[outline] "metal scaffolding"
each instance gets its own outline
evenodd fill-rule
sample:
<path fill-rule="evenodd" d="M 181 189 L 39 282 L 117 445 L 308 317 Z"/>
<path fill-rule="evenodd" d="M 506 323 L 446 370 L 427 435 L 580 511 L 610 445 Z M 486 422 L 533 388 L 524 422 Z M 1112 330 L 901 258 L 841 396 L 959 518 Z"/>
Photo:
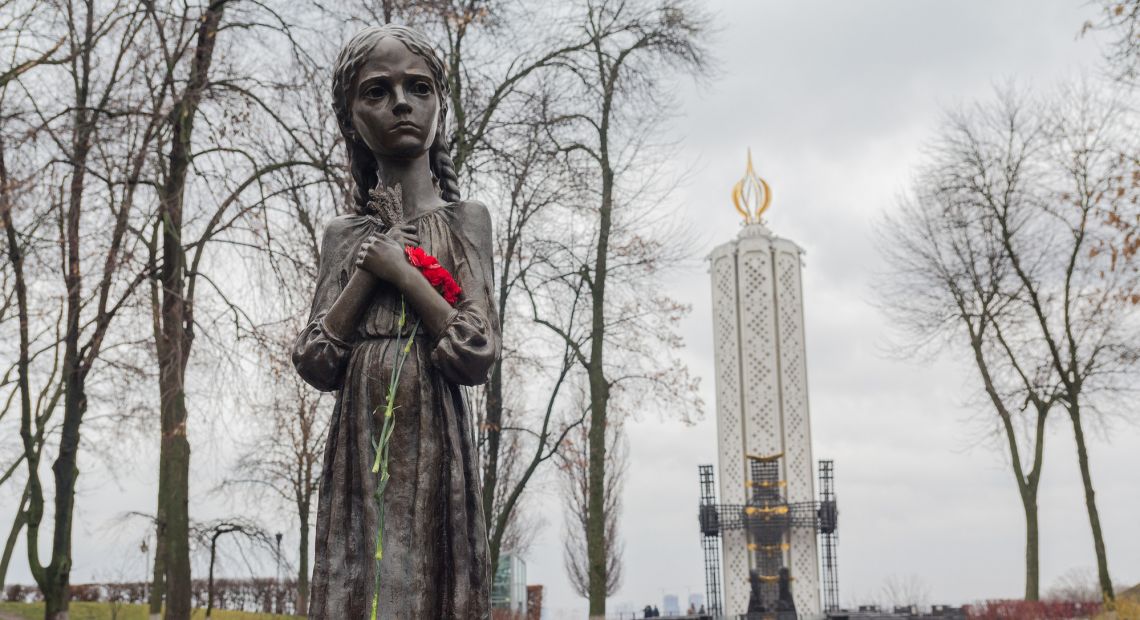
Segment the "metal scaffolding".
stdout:
<path fill-rule="evenodd" d="M 723 613 L 721 600 L 720 541 L 722 531 L 743 529 L 747 532 L 746 543 L 753 559 L 749 576 L 752 592 L 746 618 L 794 618 L 796 613 L 791 594 L 791 577 L 784 563 L 790 529 L 809 528 L 818 533 L 822 540 L 823 595 L 825 611 L 838 610 L 837 536 L 838 514 L 834 488 L 834 464 L 831 460 L 819 461 L 821 501 L 788 503 L 783 493 L 786 482 L 779 477 L 779 456 L 749 456 L 749 498 L 746 504 L 716 504 L 713 465 L 702 465 L 698 467 L 701 490 L 698 516 L 705 559 L 706 593 L 710 613 L 714 618 Z"/>
<path fill-rule="evenodd" d="M 722 610 L 720 578 L 721 574 L 719 537 L 715 534 L 719 527 L 716 522 L 716 501 L 713 465 L 700 465 L 699 469 L 700 487 L 700 518 L 702 529 L 702 543 L 705 561 L 706 597 L 707 610 L 714 618 L 719 616 Z M 710 535 L 705 523 L 714 533 Z"/>
<path fill-rule="evenodd" d="M 839 611 L 839 599 L 837 557 L 838 535 L 837 528 L 838 512 L 834 486 L 834 461 L 822 459 L 819 463 L 819 475 L 821 504 L 819 512 L 820 518 L 820 533 L 822 553 L 822 577 L 824 612 Z"/>

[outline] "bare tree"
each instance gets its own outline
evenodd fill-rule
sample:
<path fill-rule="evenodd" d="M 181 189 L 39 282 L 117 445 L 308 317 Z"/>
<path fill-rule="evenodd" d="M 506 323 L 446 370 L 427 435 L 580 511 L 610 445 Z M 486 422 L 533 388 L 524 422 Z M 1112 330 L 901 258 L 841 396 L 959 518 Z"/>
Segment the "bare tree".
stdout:
<path fill-rule="evenodd" d="M 581 408 L 572 408 L 562 418 L 559 405 L 563 389 L 577 362 L 565 341 L 542 354 L 535 350 L 530 306 L 526 302 L 524 278 L 542 255 L 532 250 L 544 238 L 561 235 L 558 207 L 581 195 L 573 176 L 574 169 L 564 164 L 543 134 L 549 121 L 551 95 L 540 92 L 534 97 L 530 115 L 517 117 L 513 131 L 499 131 L 496 142 L 486 147 L 492 160 L 484 170 L 497 190 L 499 221 L 495 241 L 497 261 L 497 303 L 504 336 L 504 353 L 492 369 L 479 426 L 484 469 L 484 505 L 491 542 L 490 553 L 493 567 L 504 550 L 518 553 L 525 540 L 519 510 L 527 485 L 542 465 L 556 455 L 570 433 L 585 421 Z"/>
<path fill-rule="evenodd" d="M 1113 78 L 1127 84 L 1135 85 L 1140 77 L 1140 0 L 1095 0 L 1092 4 L 1099 9 L 1097 18 L 1086 21 L 1082 28 L 1082 34 L 1092 30 L 1108 31 L 1114 38 L 1105 50 L 1104 54 Z"/>
<path fill-rule="evenodd" d="M 151 259 L 160 275 L 151 287 L 153 330 L 158 362 L 162 438 L 158 498 L 158 538 L 151 603 L 152 615 L 158 613 L 165 595 L 165 617 L 184 620 L 190 614 L 189 513 L 190 446 L 187 437 L 188 408 L 186 397 L 187 373 L 192 349 L 200 336 L 219 344 L 221 329 L 200 329 L 223 318 L 239 331 L 255 332 L 261 324 L 252 311 L 253 297 L 233 298 L 218 275 L 227 272 L 227 263 L 210 258 L 244 259 L 241 252 L 281 257 L 271 239 L 281 219 L 280 205 L 292 205 L 291 194 L 303 193 L 318 184 L 337 184 L 327 139 L 311 140 L 318 133 L 332 133 L 320 123 L 330 116 L 310 113 L 311 99 L 295 109 L 296 100 L 274 94 L 298 89 L 303 96 L 313 91 L 301 86 L 312 70 L 312 58 L 301 51 L 289 21 L 265 4 L 212 0 L 200 9 L 179 15 L 147 5 L 154 21 L 171 18 L 176 26 L 193 25 L 193 44 L 163 48 L 164 57 L 172 64 L 187 63 L 188 78 L 174 100 L 157 183 L 158 224 L 150 236 Z M 221 66 L 213 61 L 220 43 L 269 63 L 250 68 L 223 54 Z M 249 39 L 225 38 L 241 30 L 266 33 L 265 47 L 255 47 Z M 273 70 L 283 48 L 291 57 L 296 70 L 282 73 Z M 212 296 L 221 309 L 211 317 L 202 298 Z M 296 171 L 302 168 L 318 172 L 313 180 Z M 195 129 L 198 118 L 206 121 L 203 136 Z M 240 120 L 259 124 L 231 126 Z M 303 20 L 300 10 L 289 19 Z M 284 224 L 295 228 L 296 219 Z"/>
<path fill-rule="evenodd" d="M 590 595 L 590 579 L 587 550 L 589 491 L 589 428 L 582 427 L 576 432 L 559 459 L 562 496 L 566 518 L 563 548 L 564 565 L 574 590 L 585 599 Z M 619 537 L 618 526 L 620 514 L 622 485 L 627 467 L 627 451 L 621 425 L 617 424 L 607 429 L 607 458 L 605 494 L 606 528 L 606 596 L 612 596 L 622 584 L 622 547 Z"/>
<path fill-rule="evenodd" d="M 1137 249 L 1132 221 L 1136 188 L 1127 173 L 1129 143 L 1121 107 L 1086 89 L 1067 89 L 1043 106 L 1014 91 L 1000 92 L 996 101 L 949 115 L 908 198 L 883 227 L 885 253 L 893 270 L 883 288 L 886 305 L 916 350 L 931 345 L 967 346 L 980 377 L 982 392 L 995 410 L 1021 495 L 1027 523 L 1026 599 L 1039 598 L 1036 492 L 1040 481 L 1046 415 L 1060 406 L 1072 422 L 1104 600 L 1110 604 L 1113 594 L 1093 491 L 1083 422 L 1087 414 L 1112 407 L 1111 395 L 1127 389 L 1137 363 L 1135 328 L 1138 281 L 1133 259 Z M 1033 461 L 1025 463 L 1024 445 L 1030 446 Z"/>
<path fill-rule="evenodd" d="M 884 582 L 881 589 L 881 595 L 884 611 L 890 611 L 892 607 L 915 607 L 919 612 L 928 606 L 930 595 L 928 584 L 918 575 L 913 573 L 905 575 L 891 575 Z"/>
<path fill-rule="evenodd" d="M 214 601 L 214 579 L 219 539 L 223 536 L 230 535 L 244 539 L 265 550 L 276 553 L 272 536 L 257 523 L 248 519 L 240 518 L 227 518 L 193 526 L 194 537 L 201 546 L 209 549 L 209 565 L 207 583 L 207 604 L 205 612 L 205 618 L 211 618 Z"/>
<path fill-rule="evenodd" d="M 1087 512 L 1093 536 L 1100 586 L 1106 608 L 1113 609 L 1115 596 L 1094 492 L 1085 431 L 1085 420 L 1112 409 L 1116 398 L 1132 391 L 1140 358 L 1140 343 L 1135 338 L 1140 300 L 1140 203 L 1140 174 L 1134 166 L 1140 149 L 1125 110 L 1118 101 L 1085 87 L 1063 89 L 1047 115 L 1049 146 L 1045 163 L 1052 171 L 1039 206 L 1042 218 L 1049 218 L 1059 253 L 1042 255 L 1032 236 L 1025 234 L 1008 218 L 1000 219 L 1002 243 L 1026 292 L 1039 337 L 1047 344 L 1049 361 L 1062 382 L 1062 403 L 1074 432 Z"/>
<path fill-rule="evenodd" d="M 35 233 L 30 227 L 17 230 L 12 211 L 28 192 L 27 185 L 34 181 L 30 173 L 21 174 L 19 163 L 13 170 L 8 153 L 9 132 L 0 133 L 0 219 L 5 229 L 4 255 L 7 259 L 0 268 L 3 296 L 0 306 L 0 326 L 11 327 L 14 321 L 21 323 L 15 327 L 22 336 L 28 329 L 27 316 L 33 309 L 29 308 L 27 293 L 28 270 L 25 266 L 26 256 L 37 250 L 27 246 Z M 42 35 L 40 2 L 0 1 L 0 12 L 6 17 L 0 29 L 6 36 L 0 37 L 0 54 L 9 58 L 9 68 L 0 73 L 0 108 L 4 130 L 8 130 L 20 113 L 13 110 L 8 84 L 40 66 L 58 64 L 66 61 L 59 52 L 65 41 L 62 37 L 53 43 Z M 25 483 L 0 560 L 0 588 L 3 587 L 16 542 L 26 523 L 26 511 L 31 486 Z M 12 388 L 0 411 L 1 422 L 12 409 L 16 398 L 26 387 L 25 383 L 14 377 L 21 370 L 28 371 L 28 362 L 17 361 L 9 367 L 0 381 L 0 387 Z M 21 449 L 0 476 L 0 487 L 18 472 L 26 453 Z M 26 354 L 22 345 L 18 356 L 22 361 Z M 18 147 L 23 140 L 16 139 L 15 143 Z M 38 222 L 43 223 L 47 218 L 39 217 Z"/>
<path fill-rule="evenodd" d="M 970 142 L 961 135 L 975 133 L 980 125 L 987 133 L 985 145 L 994 150 L 984 155 L 993 168 L 986 193 L 1006 197 L 1012 208 L 1025 200 L 1024 171 L 1042 139 L 1039 117 L 1008 95 L 995 105 L 950 115 L 933 149 L 931 159 L 917 176 L 911 193 L 881 229 L 884 252 L 891 267 L 890 280 L 881 288 L 894 324 L 904 330 L 913 353 L 930 346 L 965 345 L 978 371 L 985 397 L 993 408 L 1013 471 L 1026 518 L 1026 558 L 1025 599 L 1039 599 L 1039 539 L 1037 498 L 1042 472 L 1047 417 L 1059 397 L 1060 386 L 1032 332 L 1024 329 L 1023 287 L 1012 276 L 1012 267 L 999 241 L 992 233 L 996 227 L 992 213 L 976 208 L 976 200 L 962 189 L 962 180 L 971 174 Z"/>
<path fill-rule="evenodd" d="M 184 194 L 192 157 L 191 148 L 194 126 L 202 99 L 210 80 L 209 74 L 221 21 L 227 4 L 226 0 L 211 0 L 198 17 L 198 27 L 186 85 L 174 102 L 169 119 L 171 134 L 169 139 L 163 178 L 158 188 L 160 252 L 154 252 L 155 265 L 160 275 L 151 293 L 155 308 L 153 320 L 159 375 L 161 433 L 157 520 L 156 573 L 162 572 L 163 578 L 155 580 L 151 613 L 159 596 L 165 597 L 164 617 L 170 620 L 188 620 L 191 612 L 191 585 L 188 506 L 190 447 L 187 438 L 187 413 L 185 389 L 186 368 L 192 346 L 194 318 L 192 298 L 193 274 L 188 283 L 186 254 L 184 243 Z M 163 49 L 168 62 L 175 63 L 181 50 Z M 151 19 L 159 19 L 152 2 L 148 7 Z"/>
<path fill-rule="evenodd" d="M 1096 569 L 1090 568 L 1073 568 L 1060 575 L 1046 593 L 1046 599 L 1055 601 L 1095 603 L 1101 601 L 1101 593 Z"/>
<path fill-rule="evenodd" d="M 683 368 L 662 361 L 661 352 L 679 344 L 669 324 L 685 309 L 666 298 L 639 288 L 685 250 L 647 234 L 645 208 L 654 171 L 647 153 L 649 137 L 660 133 L 661 76 L 667 71 L 697 72 L 703 65 L 703 16 L 693 7 L 682 2 L 588 0 L 583 4 L 580 26 L 588 35 L 590 46 L 568 62 L 562 91 L 584 93 L 548 132 L 548 137 L 570 159 L 589 172 L 590 201 L 579 209 L 579 238 L 554 244 L 548 255 L 553 267 L 545 279 L 558 294 L 542 293 L 548 304 L 533 303 L 535 319 L 565 341 L 586 376 L 589 394 L 588 480 L 586 545 L 590 617 L 604 617 L 607 580 L 606 529 L 606 429 L 620 420 L 610 409 L 612 392 L 624 384 L 648 383 L 647 391 L 677 391 L 682 414 L 697 406 Z M 582 321 L 567 322 L 565 298 L 585 300 Z M 634 289 L 640 294 L 623 296 Z"/>
<path fill-rule="evenodd" d="M 4 56 L 8 56 L 7 67 L 0 72 L 0 88 L 4 88 L 9 82 L 42 65 L 55 65 L 67 62 L 71 59 L 61 51 L 67 38 L 62 36 L 53 41 L 45 36 L 43 16 L 48 3 L 41 0 L 0 0 L 0 30 L 3 34 L 0 43 Z"/>
<path fill-rule="evenodd" d="M 137 206 L 136 188 L 159 122 L 146 86 L 163 72 L 150 62 L 142 13 L 132 6 L 86 2 L 35 3 L 31 8 L 38 23 L 22 22 L 22 26 L 59 42 L 6 74 L 2 87 L 3 115 L 3 216 L 19 329 L 14 366 L 17 378 L 12 396 L 19 402 L 22 457 L 28 476 L 14 532 L 25 525 L 30 570 L 45 596 L 47 618 L 67 617 L 72 534 L 81 432 L 88 407 L 88 388 L 99 371 L 114 320 L 121 315 L 148 272 L 136 258 L 137 244 L 128 230 L 146 219 Z M 50 561 L 41 562 L 40 536 L 47 499 L 40 476 L 40 461 L 48 444 L 56 439 Z M 6 146 L 16 143 L 35 165 L 24 169 L 28 176 L 9 175 Z M 57 230 L 55 258 L 28 263 L 39 251 L 35 243 L 53 227 Z M 29 268 L 38 262 L 44 276 L 60 279 L 57 291 L 45 283 L 32 287 Z M 22 200 L 15 197 L 25 189 L 30 191 Z M 63 420 L 53 419 L 60 408 Z"/>
<path fill-rule="evenodd" d="M 314 510 L 330 410 L 329 403 L 307 388 L 293 370 L 287 357 L 289 339 L 297 330 L 287 329 L 288 339 L 274 339 L 267 353 L 276 356 L 269 359 L 272 370 L 270 393 L 271 401 L 265 406 L 255 408 L 263 430 L 236 465 L 236 476 L 225 484 L 253 487 L 255 497 L 260 499 L 267 496 L 289 507 L 298 524 L 297 613 L 307 614 L 310 565 L 309 556 L 311 521 Z"/>

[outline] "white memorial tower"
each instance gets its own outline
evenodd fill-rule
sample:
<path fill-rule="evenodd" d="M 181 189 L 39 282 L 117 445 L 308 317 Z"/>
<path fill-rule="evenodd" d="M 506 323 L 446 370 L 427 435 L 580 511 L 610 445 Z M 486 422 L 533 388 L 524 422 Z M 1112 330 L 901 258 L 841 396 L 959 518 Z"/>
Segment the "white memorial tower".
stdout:
<path fill-rule="evenodd" d="M 733 190 L 733 202 L 745 221 L 736 238 L 715 248 L 710 256 L 714 329 L 716 408 L 718 434 L 720 503 L 743 506 L 751 495 L 749 465 L 752 460 L 773 460 L 778 463 L 780 480 L 788 505 L 816 500 L 808 399 L 801 271 L 802 249 L 790 240 L 775 236 L 761 218 L 772 200 L 769 185 L 754 172 L 749 151 L 746 174 Z M 821 615 L 820 578 L 816 531 L 805 528 L 790 528 L 775 553 L 783 553 L 783 564 L 790 572 L 792 595 L 797 612 L 802 618 Z M 724 613 L 730 617 L 747 612 L 751 590 L 749 571 L 759 569 L 755 544 L 750 544 L 745 529 L 725 530 L 722 534 Z"/>

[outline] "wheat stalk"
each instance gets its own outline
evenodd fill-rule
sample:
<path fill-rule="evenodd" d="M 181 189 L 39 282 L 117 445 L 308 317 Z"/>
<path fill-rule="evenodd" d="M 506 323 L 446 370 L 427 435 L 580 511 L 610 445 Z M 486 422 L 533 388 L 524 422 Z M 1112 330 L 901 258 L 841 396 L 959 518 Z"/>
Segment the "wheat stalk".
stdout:
<path fill-rule="evenodd" d="M 367 205 L 369 211 L 376 214 L 384 225 L 390 229 L 398 227 L 404 223 L 403 213 L 402 186 L 398 184 L 390 188 L 379 184 L 375 188 L 369 189 L 369 201 Z"/>

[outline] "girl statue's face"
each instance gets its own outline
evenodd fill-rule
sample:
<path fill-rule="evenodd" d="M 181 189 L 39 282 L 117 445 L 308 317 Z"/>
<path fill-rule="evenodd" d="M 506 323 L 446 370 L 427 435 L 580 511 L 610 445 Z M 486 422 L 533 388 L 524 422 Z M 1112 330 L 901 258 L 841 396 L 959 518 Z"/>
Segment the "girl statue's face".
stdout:
<path fill-rule="evenodd" d="M 373 153 L 380 157 L 397 158 L 415 158 L 429 151 L 436 134 L 440 103 L 437 90 L 427 63 L 394 37 L 385 37 L 378 42 L 357 74 L 351 105 L 352 123 L 357 133 Z"/>

